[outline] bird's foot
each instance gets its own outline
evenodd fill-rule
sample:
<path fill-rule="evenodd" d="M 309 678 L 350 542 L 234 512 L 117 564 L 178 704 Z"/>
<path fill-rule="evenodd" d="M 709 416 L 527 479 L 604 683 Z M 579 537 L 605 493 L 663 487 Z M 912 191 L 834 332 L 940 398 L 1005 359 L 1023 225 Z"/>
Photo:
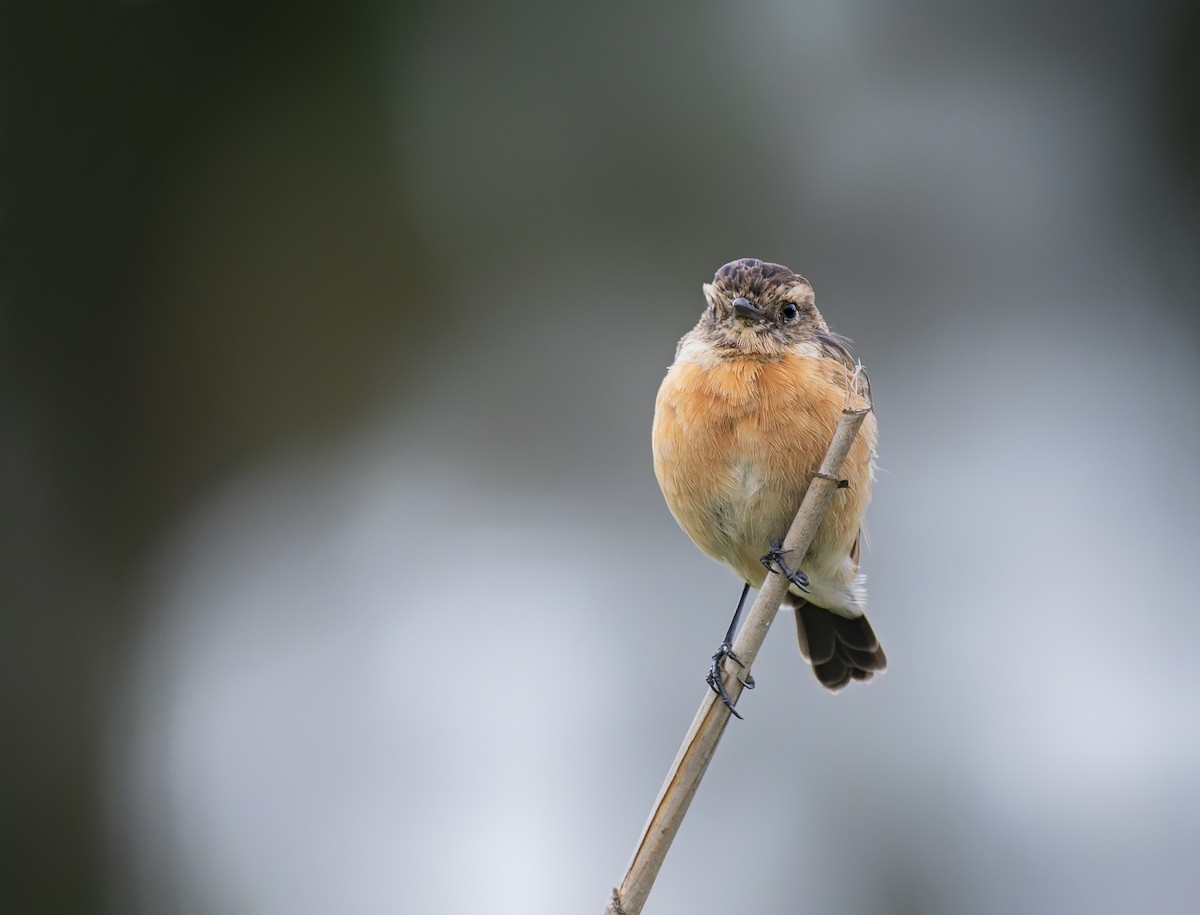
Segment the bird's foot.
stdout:
<path fill-rule="evenodd" d="M 767 571 L 773 573 L 777 571 L 773 566 L 778 566 L 778 571 L 783 573 L 789 582 L 805 593 L 809 593 L 809 581 L 804 572 L 798 569 L 792 569 L 786 562 L 784 557 L 793 551 L 782 550 L 782 541 L 777 539 L 771 543 L 769 552 L 762 557 L 760 561 Z"/>
<path fill-rule="evenodd" d="M 733 653 L 731 644 L 727 641 L 721 644 L 712 658 L 709 672 L 706 678 L 706 682 L 711 689 L 720 696 L 724 704 L 734 716 L 740 719 L 744 717 L 734 708 L 734 703 L 725 686 L 722 674 L 722 663 L 727 657 L 743 668 L 745 664 Z M 756 680 L 747 672 L 746 677 L 737 677 L 745 689 L 754 689 Z"/>

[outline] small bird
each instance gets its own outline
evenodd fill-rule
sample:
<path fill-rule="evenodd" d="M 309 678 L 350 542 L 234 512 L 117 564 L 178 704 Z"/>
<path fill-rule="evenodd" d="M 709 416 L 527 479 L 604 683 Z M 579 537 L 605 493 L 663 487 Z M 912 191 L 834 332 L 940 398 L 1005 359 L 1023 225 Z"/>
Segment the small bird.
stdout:
<path fill-rule="evenodd" d="M 732 656 L 731 644 L 749 587 L 760 587 L 769 571 L 785 574 L 790 582 L 784 605 L 794 611 L 800 648 L 822 686 L 837 692 L 853 679 L 865 681 L 886 668 L 886 657 L 864 613 L 865 590 L 859 570 L 860 542 L 873 479 L 877 426 L 873 412 L 867 415 L 844 464 L 841 483 L 806 555 L 793 570 L 780 547 L 812 477 L 818 471 L 844 409 L 869 406 L 869 387 L 844 338 L 832 333 L 816 307 L 811 283 L 784 266 L 746 257 L 722 266 L 703 290 L 707 305 L 697 325 L 679 341 L 675 358 L 658 392 L 653 429 L 654 469 L 668 507 L 683 530 L 709 556 L 728 565 L 745 584 L 729 632 L 714 656 L 707 681 L 736 715 L 719 673 L 722 660 Z"/>

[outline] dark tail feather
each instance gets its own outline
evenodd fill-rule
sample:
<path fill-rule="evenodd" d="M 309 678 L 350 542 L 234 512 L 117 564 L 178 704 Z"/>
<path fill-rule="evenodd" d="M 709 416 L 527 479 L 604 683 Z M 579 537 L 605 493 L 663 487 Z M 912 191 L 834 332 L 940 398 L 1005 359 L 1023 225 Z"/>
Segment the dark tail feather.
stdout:
<path fill-rule="evenodd" d="M 832 691 L 839 690 L 852 680 L 868 681 L 876 672 L 886 670 L 886 657 L 866 617 L 846 618 L 814 605 L 792 594 L 788 594 L 785 603 L 795 611 L 798 640 L 801 652 L 810 662 L 817 678 L 821 684 Z"/>

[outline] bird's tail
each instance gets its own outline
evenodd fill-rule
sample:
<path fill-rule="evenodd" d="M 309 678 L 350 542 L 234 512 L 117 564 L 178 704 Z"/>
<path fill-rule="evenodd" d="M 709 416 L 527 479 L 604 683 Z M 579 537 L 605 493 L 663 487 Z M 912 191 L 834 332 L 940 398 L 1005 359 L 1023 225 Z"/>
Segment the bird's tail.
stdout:
<path fill-rule="evenodd" d="M 886 656 L 866 617 L 847 618 L 812 604 L 801 597 L 788 593 L 784 603 L 795 611 L 798 641 L 801 653 L 811 663 L 814 673 L 821 684 L 831 691 L 840 690 L 852 680 L 868 681 L 876 673 L 886 669 Z"/>

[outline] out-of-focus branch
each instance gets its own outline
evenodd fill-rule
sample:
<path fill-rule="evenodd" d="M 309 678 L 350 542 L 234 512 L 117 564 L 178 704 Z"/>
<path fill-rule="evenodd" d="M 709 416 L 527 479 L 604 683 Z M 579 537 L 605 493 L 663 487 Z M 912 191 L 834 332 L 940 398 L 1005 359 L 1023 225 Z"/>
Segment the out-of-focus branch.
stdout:
<path fill-rule="evenodd" d="M 715 692 L 708 690 L 655 802 L 621 885 L 614 889 L 604 915 L 639 915 L 731 715 Z M 811 480 L 782 548 L 804 557 L 838 487 L 842 465 L 870 408 L 844 410 L 819 473 Z M 784 574 L 768 575 L 733 645 L 733 654 L 742 660 L 747 671 L 753 663 L 789 586 Z M 735 702 L 743 689 L 740 666 L 727 658 L 723 668 L 725 687 Z"/>

